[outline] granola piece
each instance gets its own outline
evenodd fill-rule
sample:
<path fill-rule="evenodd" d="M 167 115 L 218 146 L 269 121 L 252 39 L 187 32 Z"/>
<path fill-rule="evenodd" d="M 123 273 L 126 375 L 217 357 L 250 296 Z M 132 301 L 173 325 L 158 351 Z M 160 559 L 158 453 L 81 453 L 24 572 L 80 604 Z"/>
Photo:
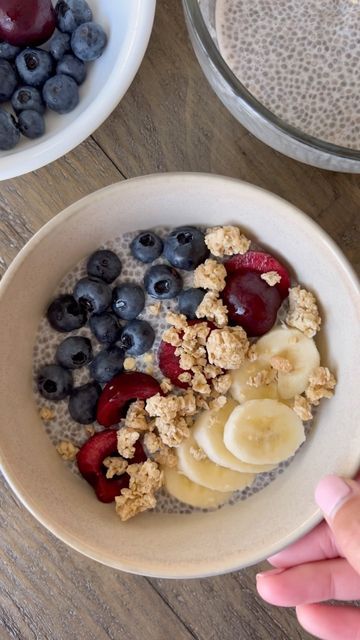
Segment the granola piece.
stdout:
<path fill-rule="evenodd" d="M 182 339 L 182 348 L 195 355 L 201 355 L 204 351 L 198 348 L 205 345 L 208 336 L 210 332 L 210 328 L 206 322 L 201 322 L 194 325 L 187 327 L 184 331 Z"/>
<path fill-rule="evenodd" d="M 222 395 L 220 395 L 212 400 L 211 400 L 209 409 L 210 408 L 212 410 L 218 410 L 220 409 L 226 404 L 227 400 L 226 396 Z"/>
<path fill-rule="evenodd" d="M 260 277 L 260 278 L 264 280 L 268 285 L 272 287 L 281 282 L 281 275 L 276 271 L 268 271 L 270 272 L 262 273 Z"/>
<path fill-rule="evenodd" d="M 205 398 L 201 396 L 197 396 L 196 399 L 196 405 L 198 410 L 202 410 L 206 411 L 210 409 L 209 404 L 205 399 Z"/>
<path fill-rule="evenodd" d="M 149 430 L 150 426 L 147 420 L 147 416 L 145 410 L 145 401 L 138 400 L 131 403 L 127 411 L 125 419 L 125 428 L 132 429 L 141 432 Z"/>
<path fill-rule="evenodd" d="M 115 508 L 122 521 L 125 521 L 136 515 L 136 514 L 155 507 L 156 503 L 156 498 L 155 493 L 163 484 L 163 473 L 159 468 L 156 462 L 149 460 L 141 464 L 133 464 L 128 466 L 127 472 L 130 476 L 129 488 L 125 488 L 121 490 L 121 495 L 115 497 Z"/>
<path fill-rule="evenodd" d="M 87 435 L 91 436 L 95 434 L 95 429 L 92 425 L 89 425 L 85 426 L 85 431 Z"/>
<path fill-rule="evenodd" d="M 166 317 L 166 321 L 171 325 L 180 331 L 184 331 L 188 326 L 187 319 L 185 315 L 183 314 L 179 314 L 172 312 L 168 312 Z"/>
<path fill-rule="evenodd" d="M 225 280 L 227 273 L 224 265 L 212 259 L 207 259 L 204 263 L 200 264 L 194 271 L 194 286 L 197 287 L 211 290 L 217 292 L 219 292 L 223 290 L 225 286 Z"/>
<path fill-rule="evenodd" d="M 289 289 L 289 310 L 285 319 L 288 326 L 296 328 L 309 337 L 314 337 L 317 332 L 320 328 L 321 320 L 315 296 L 310 292 L 305 289 L 302 289 L 299 285 Z"/>
<path fill-rule="evenodd" d="M 246 333 L 241 327 L 225 327 L 222 329 L 216 329 L 211 332 L 207 340 L 206 347 L 210 364 L 214 364 L 222 368 L 230 370 L 239 368 L 245 359 L 249 346 L 249 344 Z"/>
<path fill-rule="evenodd" d="M 188 390 L 187 392 L 180 396 L 178 396 L 180 404 L 180 411 L 182 415 L 189 416 L 193 416 L 196 412 L 197 414 L 196 397 L 192 390 Z"/>
<path fill-rule="evenodd" d="M 228 256 L 236 254 L 245 254 L 248 250 L 251 243 L 237 226 L 221 226 L 219 227 L 214 227 L 207 230 L 205 237 L 205 242 L 208 248 L 213 255 L 219 257 Z"/>
<path fill-rule="evenodd" d="M 187 371 L 186 371 L 178 376 L 179 381 L 183 382 L 184 383 L 190 383 L 192 378 L 191 374 Z"/>
<path fill-rule="evenodd" d="M 164 394 L 171 392 L 173 388 L 173 384 L 171 382 L 169 378 L 165 378 L 161 381 L 160 386 Z"/>
<path fill-rule="evenodd" d="M 185 371 L 190 371 L 196 364 L 196 359 L 191 355 L 187 353 L 183 353 L 181 352 L 175 354 L 179 356 L 179 367 Z"/>
<path fill-rule="evenodd" d="M 206 364 L 203 370 L 203 372 L 207 379 L 214 379 L 221 375 L 222 374 L 222 370 L 221 368 L 211 364 Z"/>
<path fill-rule="evenodd" d="M 148 432 L 146 433 L 145 433 L 143 442 L 147 450 L 150 455 L 155 454 L 160 448 L 162 444 L 161 438 L 159 436 L 152 432 Z"/>
<path fill-rule="evenodd" d="M 258 359 L 258 355 L 256 347 L 256 344 L 252 344 L 249 349 L 247 353 L 247 359 L 251 362 L 253 362 L 257 360 Z"/>
<path fill-rule="evenodd" d="M 190 433 L 189 427 L 185 418 L 183 417 L 178 417 L 172 422 L 168 422 L 165 420 L 160 418 L 156 418 L 156 426 L 162 441 L 164 444 L 170 447 L 176 447 L 180 445 L 185 439 L 189 437 Z"/>
<path fill-rule="evenodd" d="M 277 376 L 277 372 L 275 368 L 265 367 L 259 371 L 254 375 L 249 377 L 246 383 L 248 386 L 256 388 L 260 387 L 264 385 L 268 385 L 274 382 Z"/>
<path fill-rule="evenodd" d="M 164 397 L 157 394 L 146 400 L 146 410 L 151 417 L 155 417 L 155 424 L 162 442 L 170 447 L 177 446 L 186 438 L 189 436 L 189 429 L 184 416 L 189 415 L 193 408 L 195 402 L 189 394 L 182 396 L 176 396 L 172 394 Z"/>
<path fill-rule="evenodd" d="M 305 393 L 306 397 L 312 405 L 318 406 L 321 398 L 331 398 L 334 394 L 334 389 L 336 385 L 336 380 L 334 376 L 327 367 L 322 367 L 320 366 L 315 369 L 309 378 L 309 383 Z"/>
<path fill-rule="evenodd" d="M 46 422 L 49 421 L 53 420 L 55 417 L 55 412 L 51 409 L 47 407 L 42 407 L 39 412 L 39 415 L 42 420 Z"/>
<path fill-rule="evenodd" d="M 289 373 L 293 370 L 293 366 L 290 361 L 286 358 L 279 356 L 272 356 L 270 360 L 270 364 L 273 369 L 279 372 L 288 373 Z"/>
<path fill-rule="evenodd" d="M 313 417 L 311 410 L 311 404 L 304 396 L 300 395 L 296 395 L 294 399 L 294 404 L 293 409 L 300 419 L 305 422 L 312 419 Z"/>
<path fill-rule="evenodd" d="M 109 456 L 104 459 L 102 464 L 107 468 L 106 478 L 111 479 L 116 475 L 119 476 L 123 474 L 126 470 L 128 466 L 128 462 L 120 457 L 113 457 Z"/>
<path fill-rule="evenodd" d="M 214 391 L 222 395 L 227 393 L 230 388 L 232 383 L 232 379 L 230 374 L 222 374 L 224 375 L 220 375 L 214 379 L 213 378 L 212 385 Z"/>
<path fill-rule="evenodd" d="M 197 461 L 202 461 L 206 459 L 207 457 L 206 453 L 205 453 L 201 447 L 197 447 L 191 446 L 190 449 L 190 455 Z"/>
<path fill-rule="evenodd" d="M 56 449 L 58 453 L 62 458 L 62 459 L 67 461 L 71 461 L 75 460 L 77 452 L 79 451 L 79 448 L 74 445 L 71 441 L 61 441 L 56 445 Z"/>
<path fill-rule="evenodd" d="M 143 355 L 143 359 L 146 364 L 150 364 L 153 363 L 154 359 L 154 357 L 153 353 L 149 352 L 148 352 Z"/>
<path fill-rule="evenodd" d="M 121 427 L 117 432 L 117 449 L 120 455 L 125 458 L 130 459 L 134 456 L 135 452 L 135 448 L 134 446 L 141 434 L 128 427 Z"/>
<path fill-rule="evenodd" d="M 191 382 L 192 389 L 196 392 L 206 396 L 211 394 L 211 388 L 207 381 L 207 380 L 203 373 L 196 371 L 193 375 Z"/>
<path fill-rule="evenodd" d="M 196 317 L 201 318 L 205 317 L 207 320 L 215 322 L 218 327 L 222 327 L 226 325 L 228 321 L 228 310 L 222 301 L 218 296 L 216 292 L 212 291 L 208 291 L 205 295 L 202 301 L 196 310 Z"/>
<path fill-rule="evenodd" d="M 160 314 L 161 308 L 161 303 L 159 300 L 158 302 L 148 305 L 148 310 L 151 315 L 157 316 Z"/>
<path fill-rule="evenodd" d="M 123 367 L 125 371 L 131 371 L 136 369 L 136 359 L 132 357 L 126 357 L 124 360 Z"/>
<path fill-rule="evenodd" d="M 178 330 L 174 327 L 170 327 L 169 329 L 165 330 L 165 331 L 162 336 L 162 340 L 165 342 L 170 344 L 175 347 L 179 347 L 182 343 L 182 339 L 180 337 Z"/>
<path fill-rule="evenodd" d="M 159 452 L 155 454 L 154 459 L 159 465 L 167 466 L 173 468 L 177 466 L 177 456 L 173 448 L 167 447 L 169 446 L 162 445 Z"/>

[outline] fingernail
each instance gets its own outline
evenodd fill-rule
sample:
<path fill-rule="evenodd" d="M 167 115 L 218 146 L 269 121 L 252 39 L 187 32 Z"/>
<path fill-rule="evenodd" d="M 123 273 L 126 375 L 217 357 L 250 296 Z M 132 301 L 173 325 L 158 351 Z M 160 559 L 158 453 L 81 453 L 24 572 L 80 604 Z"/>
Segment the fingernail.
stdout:
<path fill-rule="evenodd" d="M 279 574 L 283 573 L 286 569 L 281 568 L 278 568 L 264 572 L 261 572 L 256 575 L 256 579 L 264 577 L 273 576 L 279 575 Z"/>
<path fill-rule="evenodd" d="M 333 475 L 328 475 L 321 479 L 316 488 L 315 493 L 315 499 L 318 505 L 326 516 L 330 518 L 333 518 L 338 510 L 342 505 L 350 496 L 352 492 L 352 488 L 343 478 Z"/>

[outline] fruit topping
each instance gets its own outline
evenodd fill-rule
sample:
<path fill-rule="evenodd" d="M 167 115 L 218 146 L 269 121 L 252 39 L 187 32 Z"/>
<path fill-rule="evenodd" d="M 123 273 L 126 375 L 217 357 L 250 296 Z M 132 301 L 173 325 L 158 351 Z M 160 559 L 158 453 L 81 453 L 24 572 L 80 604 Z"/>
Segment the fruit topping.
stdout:
<path fill-rule="evenodd" d="M 80 306 L 73 296 L 68 294 L 64 294 L 55 299 L 48 308 L 47 313 L 47 318 L 52 328 L 60 332 L 68 332 L 81 328 L 86 322 L 86 312 L 84 308 Z"/>
<path fill-rule="evenodd" d="M 57 19 L 58 27 L 61 31 L 70 34 L 81 24 L 92 20 L 92 12 L 88 4 L 85 0 L 59 0 L 55 7 L 55 11 Z"/>
<path fill-rule="evenodd" d="M 139 315 L 144 308 L 145 304 L 145 294 L 143 289 L 141 286 L 134 284 L 126 283 L 114 288 L 112 295 L 112 308 L 115 314 L 120 318 L 126 320 L 133 320 Z"/>
<path fill-rule="evenodd" d="M 73 384 L 72 376 L 71 372 L 58 365 L 44 365 L 39 371 L 37 377 L 37 384 L 39 392 L 43 397 L 49 400 L 56 401 L 62 400 L 71 392 Z"/>
<path fill-rule="evenodd" d="M 18 113 L 22 112 L 26 110 L 36 111 L 41 114 L 43 114 L 45 110 L 45 106 L 40 92 L 34 87 L 28 86 L 20 86 L 13 94 L 11 100 L 12 105 L 15 112 Z"/>
<path fill-rule="evenodd" d="M 4 102 L 9 101 L 16 88 L 17 84 L 17 80 L 15 72 L 9 62 L 3 59 L 0 59 L 0 102 Z"/>
<path fill-rule="evenodd" d="M 102 426 L 109 427 L 118 423 L 121 418 L 125 417 L 126 411 L 130 403 L 135 400 L 145 400 L 157 394 L 163 395 L 159 384 L 152 376 L 147 374 L 138 372 L 128 372 L 119 374 L 105 386 L 99 400 L 97 414 L 97 420 Z"/>
<path fill-rule="evenodd" d="M 56 26 L 55 15 L 51 0 L 0 0 L 0 36 L 5 42 L 16 46 L 37 45 L 45 43 L 51 36 Z"/>
<path fill-rule="evenodd" d="M 148 322 L 141 320 L 133 320 L 126 324 L 121 333 L 120 343 L 128 355 L 140 355 L 150 350 L 155 340 L 155 333 L 152 327 Z"/>
<path fill-rule="evenodd" d="M 279 275 L 281 279 L 275 286 L 283 299 L 288 296 L 288 291 L 291 285 L 290 277 L 286 268 L 273 256 L 265 252 L 259 251 L 249 251 L 243 255 L 237 254 L 224 263 L 228 274 L 235 272 L 254 272 L 264 274 L 271 272 L 275 272 Z"/>
<path fill-rule="evenodd" d="M 92 278 L 83 278 L 76 283 L 74 290 L 74 297 L 79 304 L 90 313 L 101 313 L 107 309 L 111 302 L 112 293 L 110 287 L 100 279 L 90 277 Z"/>
<path fill-rule="evenodd" d="M 253 337 L 262 335 L 269 331 L 273 326 L 276 320 L 277 314 L 282 301 L 281 295 L 276 287 L 270 287 L 261 277 L 260 273 L 245 271 L 235 271 L 227 277 L 225 289 L 222 291 L 221 295 L 228 309 L 230 322 L 243 327 L 249 336 Z"/>
<path fill-rule="evenodd" d="M 56 67 L 56 73 L 68 75 L 74 79 L 78 85 L 81 85 L 84 81 L 86 77 L 86 67 L 84 63 L 73 55 L 69 53 L 64 55 L 62 59 L 58 63 Z"/>
<path fill-rule="evenodd" d="M 76 369 L 82 367 L 91 361 L 92 357 L 92 347 L 91 342 L 88 338 L 79 336 L 72 336 L 65 339 L 58 347 L 56 353 L 56 361 L 62 366 L 69 369 Z"/>
<path fill-rule="evenodd" d="M 166 342 L 161 341 L 158 352 L 159 367 L 165 377 L 170 379 L 171 382 L 176 386 L 183 389 L 187 389 L 189 386 L 189 382 L 180 381 L 179 376 L 185 373 L 185 370 L 180 367 L 179 358 L 175 353 L 176 347 Z"/>
<path fill-rule="evenodd" d="M 45 124 L 44 117 L 38 111 L 32 110 L 25 110 L 19 114 L 18 121 L 18 125 L 19 129 L 24 136 L 30 139 L 35 139 L 41 136 L 45 131 Z"/>
<path fill-rule="evenodd" d="M 91 382 L 75 388 L 74 388 L 70 397 L 68 406 L 71 417 L 77 422 L 81 424 L 91 424 L 96 420 L 97 404 L 102 390 L 100 385 L 95 382 Z"/>
<path fill-rule="evenodd" d="M 204 234 L 197 228 L 189 226 L 183 226 L 175 229 L 166 237 L 164 245 L 164 255 L 171 265 L 178 268 L 186 270 L 194 270 L 199 264 L 203 262 L 208 255 L 209 251 L 205 243 Z"/>
<path fill-rule="evenodd" d="M 57 31 L 53 36 L 50 41 L 49 46 L 49 51 L 55 60 L 58 61 L 62 59 L 65 53 L 71 52 L 70 39 L 71 39 L 69 34 L 64 33 Z"/>
<path fill-rule="evenodd" d="M 91 330 L 99 342 L 109 344 L 116 342 L 120 338 L 121 330 L 117 318 L 111 313 L 105 312 L 101 314 L 91 314 L 89 321 L 89 325 Z"/>
<path fill-rule="evenodd" d="M 116 345 L 111 345 L 97 354 L 90 365 L 90 373 L 93 379 L 101 383 L 107 383 L 115 376 L 121 372 L 123 368 L 124 358 L 124 350 Z"/>
<path fill-rule="evenodd" d="M 94 22 L 87 22 L 80 25 L 73 33 L 71 39 L 71 46 L 76 57 L 85 62 L 93 61 L 101 56 L 107 44 L 107 36 L 101 25 Z"/>
<path fill-rule="evenodd" d="M 132 241 L 130 245 L 130 250 L 134 258 L 144 263 L 151 263 L 161 255 L 163 250 L 163 242 L 153 231 L 142 231 Z"/>
<path fill-rule="evenodd" d="M 54 61 L 51 55 L 45 50 L 37 48 L 29 48 L 29 47 L 20 52 L 15 60 L 16 68 L 20 78 L 24 84 L 36 87 L 38 88 L 43 86 L 46 81 L 50 78 L 53 73 L 54 67 Z"/>
<path fill-rule="evenodd" d="M 15 147 L 18 142 L 20 138 L 20 133 L 15 121 L 14 117 L 9 113 L 0 108 L 0 150 L 9 150 Z"/>
<path fill-rule="evenodd" d="M 88 260 L 87 265 L 87 272 L 89 276 L 99 278 L 108 284 L 112 283 L 120 274 L 122 269 L 122 265 L 120 260 L 116 254 L 112 251 L 103 249 L 104 250 L 99 250 L 93 253 Z"/>
<path fill-rule="evenodd" d="M 196 311 L 203 299 L 205 295 L 206 291 L 200 288 L 191 288 L 181 291 L 178 297 L 178 302 L 179 312 L 184 315 L 189 319 L 196 319 Z"/>
<path fill-rule="evenodd" d="M 20 53 L 20 47 L 13 46 L 6 42 L 0 42 L 0 59 L 2 59 L 10 61 L 14 60 L 16 56 Z"/>
<path fill-rule="evenodd" d="M 155 265 L 146 272 L 144 278 L 144 283 L 147 293 L 151 296 L 158 299 L 170 299 L 177 296 L 181 290 L 182 286 L 182 279 L 179 273 L 175 269 L 164 264 Z"/>
<path fill-rule="evenodd" d="M 65 114 L 73 110 L 79 104 L 79 97 L 78 86 L 74 79 L 67 75 L 61 74 L 48 79 L 43 88 L 43 98 L 48 108 L 60 114 Z"/>

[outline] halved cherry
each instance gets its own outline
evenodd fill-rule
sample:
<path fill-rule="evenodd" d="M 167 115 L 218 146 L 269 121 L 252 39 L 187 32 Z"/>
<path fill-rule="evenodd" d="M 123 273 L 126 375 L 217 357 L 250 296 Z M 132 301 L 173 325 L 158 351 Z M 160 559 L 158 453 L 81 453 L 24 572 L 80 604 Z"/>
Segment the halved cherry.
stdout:
<path fill-rule="evenodd" d="M 19 46 L 32 46 L 39 45 L 47 41 L 55 30 L 56 24 L 55 12 L 51 0 L 0 0 L 0 39 L 12 45 Z"/>
<path fill-rule="evenodd" d="M 282 299 L 285 299 L 288 295 L 288 290 L 291 286 L 291 282 L 289 274 L 286 268 L 272 255 L 261 251 L 249 251 L 242 255 L 238 254 L 234 255 L 224 263 L 228 274 L 236 272 L 255 272 L 261 274 L 273 271 L 277 272 L 282 277 L 279 283 L 275 285 L 276 288 L 280 294 Z"/>
<path fill-rule="evenodd" d="M 114 430 L 107 430 L 95 434 L 88 439 L 86 443 L 82 446 L 77 454 L 77 462 L 79 470 L 82 475 L 93 488 L 99 500 L 103 502 L 112 502 L 116 496 L 120 495 L 122 489 L 128 487 L 130 478 L 127 473 L 111 479 L 106 478 L 106 473 L 103 464 L 104 459 L 109 456 L 119 456 L 117 449 L 117 432 Z M 135 447 L 135 456 L 128 462 L 135 463 L 145 462 L 147 458 L 140 442 L 136 442 Z"/>
<path fill-rule="evenodd" d="M 145 400 L 158 393 L 162 394 L 161 388 L 158 382 L 151 376 L 147 374 L 139 372 L 118 373 L 110 382 L 106 384 L 99 398 L 97 409 L 97 422 L 103 426 L 109 427 L 118 423 L 125 415 L 128 407 L 131 402 L 137 400 Z"/>

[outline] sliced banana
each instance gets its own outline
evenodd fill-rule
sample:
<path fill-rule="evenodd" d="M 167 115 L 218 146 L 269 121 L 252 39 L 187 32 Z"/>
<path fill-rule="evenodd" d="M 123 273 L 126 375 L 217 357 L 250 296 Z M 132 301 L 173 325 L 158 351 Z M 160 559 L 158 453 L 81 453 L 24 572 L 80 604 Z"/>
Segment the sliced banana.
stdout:
<path fill-rule="evenodd" d="M 175 468 L 163 467 L 165 487 L 169 493 L 171 495 L 180 501 L 193 507 L 208 508 L 215 508 L 220 505 L 225 503 L 231 496 L 233 492 L 221 492 L 208 489 L 193 482 L 184 475 Z"/>
<path fill-rule="evenodd" d="M 270 359 L 274 356 L 279 356 L 289 360 L 293 368 L 291 372 L 287 373 L 279 371 L 278 376 L 278 392 L 280 399 L 289 399 L 294 397 L 295 395 L 303 393 L 308 385 L 309 378 L 313 370 L 320 365 L 320 356 L 313 339 L 308 337 L 296 329 L 280 328 L 273 330 L 258 340 L 256 344 L 256 351 L 262 362 L 266 361 L 270 363 Z"/>
<path fill-rule="evenodd" d="M 303 424 L 294 411 L 286 405 L 278 401 L 269 399 L 250 400 L 234 409 L 227 421 L 224 428 L 224 444 L 232 454 L 251 464 L 277 464 L 293 455 L 305 439 Z"/>
<path fill-rule="evenodd" d="M 225 424 L 233 410 L 238 406 L 236 402 L 230 398 L 222 408 L 216 411 L 205 411 L 199 414 L 192 429 L 192 434 L 198 446 L 201 447 L 210 460 L 215 463 L 231 470 L 246 473 L 261 473 L 273 469 L 275 465 L 254 465 L 245 463 L 234 456 L 224 445 L 224 428 Z"/>
<path fill-rule="evenodd" d="M 248 400 L 269 398 L 270 399 L 278 399 L 277 383 L 273 382 L 269 384 L 264 384 L 257 387 L 251 386 L 247 384 L 249 379 L 259 373 L 264 369 L 269 367 L 269 362 L 260 358 L 253 362 L 247 361 L 246 360 L 240 368 L 231 372 L 232 384 L 230 388 L 230 395 L 239 403 L 243 403 Z"/>
<path fill-rule="evenodd" d="M 206 457 L 204 460 L 197 460 L 191 453 L 192 448 L 197 451 L 198 447 L 194 439 L 190 436 L 177 448 L 178 464 L 179 471 L 181 472 L 191 480 L 196 483 L 209 489 L 224 492 L 233 491 L 243 489 L 251 484 L 254 479 L 254 474 L 246 474 L 231 470 L 216 464 Z"/>

